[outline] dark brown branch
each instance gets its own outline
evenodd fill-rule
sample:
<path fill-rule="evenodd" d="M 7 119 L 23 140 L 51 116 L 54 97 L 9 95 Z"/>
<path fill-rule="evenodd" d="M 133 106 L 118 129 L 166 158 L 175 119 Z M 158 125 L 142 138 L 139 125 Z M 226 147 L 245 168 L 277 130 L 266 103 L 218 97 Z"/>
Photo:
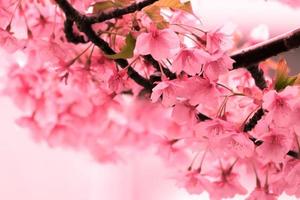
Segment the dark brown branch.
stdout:
<path fill-rule="evenodd" d="M 266 59 L 279 54 L 280 53 L 294 49 L 300 46 L 300 29 L 297 29 L 290 32 L 283 34 L 265 42 L 260 43 L 240 51 L 231 55 L 231 58 L 235 60 L 235 62 L 233 66 L 234 68 L 235 69 L 243 67 L 248 67 L 252 65 L 253 64 L 258 63 L 265 60 Z"/>
<path fill-rule="evenodd" d="M 107 20 L 108 20 L 121 17 L 121 16 L 138 11 L 142 10 L 143 8 L 148 6 L 154 3 L 159 0 L 145 0 L 138 3 L 134 3 L 124 8 L 119 8 L 112 11 L 111 12 L 96 14 L 92 16 L 87 17 L 87 22 L 91 24 L 103 22 Z"/>
<path fill-rule="evenodd" d="M 243 131 L 246 132 L 250 131 L 255 127 L 258 122 L 263 116 L 265 113 L 266 112 L 262 109 L 264 108 L 260 108 L 260 109 L 256 111 L 256 112 L 245 125 Z"/>
<path fill-rule="evenodd" d="M 248 72 L 249 71 L 255 82 L 255 85 L 262 90 L 266 88 L 267 88 L 267 84 L 265 79 L 264 77 L 264 73 L 262 69 L 260 69 L 258 64 L 254 65 L 252 65 L 247 67 Z"/>
<path fill-rule="evenodd" d="M 76 44 L 82 43 L 86 43 L 89 41 L 85 41 L 84 36 L 80 35 L 77 34 L 73 32 L 73 27 L 74 21 L 71 21 L 73 20 L 67 18 L 65 21 L 64 26 L 64 30 L 66 37 L 69 43 L 70 42 Z"/>
<path fill-rule="evenodd" d="M 255 81 L 255 84 L 261 89 L 267 88 L 266 82 L 263 75 L 263 71 L 258 67 L 257 63 L 258 63 L 278 54 L 296 48 L 300 46 L 300 29 L 297 29 L 290 32 L 283 34 L 272 39 L 241 50 L 238 52 L 231 55 L 231 58 L 236 61 L 233 65 L 234 70 L 235 69 L 243 67 L 247 69 L 251 74 Z"/>

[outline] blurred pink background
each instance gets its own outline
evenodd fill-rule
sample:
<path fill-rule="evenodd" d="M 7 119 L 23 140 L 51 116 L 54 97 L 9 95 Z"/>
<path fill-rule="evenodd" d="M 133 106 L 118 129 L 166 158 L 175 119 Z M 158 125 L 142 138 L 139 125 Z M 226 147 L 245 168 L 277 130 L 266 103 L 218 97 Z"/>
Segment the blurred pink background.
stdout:
<path fill-rule="evenodd" d="M 149 154 L 138 154 L 126 163 L 121 163 L 118 165 L 102 165 L 93 161 L 89 156 L 84 153 L 61 149 L 51 149 L 44 144 L 36 144 L 31 140 L 27 131 L 18 127 L 14 122 L 19 112 L 12 104 L 8 98 L 0 97 L 0 128 L 1 132 L 0 139 L 0 200 L 66 200 L 68 199 L 77 200 L 165 200 L 169 199 L 176 200 L 190 200 L 209 199 L 206 194 L 199 196 L 192 196 L 183 190 L 176 187 L 174 181 L 169 178 L 168 170 L 163 165 L 159 159 Z M 195 10 L 201 18 L 203 23 L 212 27 L 216 27 L 230 21 L 242 27 L 243 31 L 247 32 L 259 24 L 265 24 L 269 26 L 271 35 L 276 35 L 298 27 L 300 27 L 300 11 L 295 11 L 288 7 L 284 7 L 273 1 L 255 0 L 193 0 Z M 299 61 L 293 61 L 293 57 L 297 57 L 297 50 L 288 55 L 290 62 L 296 65 Z M 280 199 L 294 199 L 285 196 Z M 235 199 L 244 199 L 238 197 Z"/>

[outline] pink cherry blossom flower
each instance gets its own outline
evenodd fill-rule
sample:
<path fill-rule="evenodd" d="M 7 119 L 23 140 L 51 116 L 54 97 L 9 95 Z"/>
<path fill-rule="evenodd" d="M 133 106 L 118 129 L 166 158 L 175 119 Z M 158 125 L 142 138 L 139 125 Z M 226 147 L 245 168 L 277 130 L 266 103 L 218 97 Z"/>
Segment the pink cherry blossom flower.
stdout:
<path fill-rule="evenodd" d="M 209 60 L 210 56 L 208 53 L 201 49 L 193 48 L 187 48 L 180 50 L 180 51 L 175 58 L 173 62 L 172 67 L 173 71 L 177 73 L 178 74 L 183 71 L 190 75 L 194 75 L 202 73 L 202 65 L 206 63 Z"/>
<path fill-rule="evenodd" d="M 229 69 L 232 69 L 232 65 L 234 62 L 227 54 L 222 52 L 219 52 L 211 56 L 211 61 L 205 64 L 204 67 L 204 74 L 210 81 L 214 81 L 218 80 L 219 76 L 228 73 Z"/>
<path fill-rule="evenodd" d="M 167 59 L 165 58 L 170 58 L 176 54 L 179 49 L 179 39 L 176 33 L 174 33 L 171 29 L 167 29 L 159 30 L 155 28 L 152 27 L 149 33 L 144 33 L 140 34 L 137 38 L 135 50 L 136 55 L 137 54 L 146 55 L 151 54 L 156 60 Z"/>
<path fill-rule="evenodd" d="M 299 91 L 297 87 L 290 87 L 285 88 L 282 92 L 276 92 L 275 90 L 271 90 L 265 94 L 264 93 L 263 100 L 263 108 L 267 109 L 269 111 L 268 116 L 270 116 L 275 123 L 280 126 L 289 125 L 291 122 L 291 115 L 293 108 L 293 103 L 297 96 Z"/>

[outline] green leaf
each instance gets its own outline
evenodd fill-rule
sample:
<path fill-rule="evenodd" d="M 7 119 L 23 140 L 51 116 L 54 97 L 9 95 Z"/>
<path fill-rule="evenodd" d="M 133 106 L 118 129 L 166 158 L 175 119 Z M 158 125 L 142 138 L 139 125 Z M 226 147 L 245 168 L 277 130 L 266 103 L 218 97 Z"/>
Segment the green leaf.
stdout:
<path fill-rule="evenodd" d="M 275 89 L 276 91 L 280 91 L 284 89 L 288 86 L 291 86 L 295 84 L 298 77 L 296 76 L 288 76 L 288 73 L 289 69 L 286 60 L 282 59 L 281 59 L 277 65 L 276 73 L 275 84 Z"/>
<path fill-rule="evenodd" d="M 136 41 L 134 37 L 130 34 L 129 33 L 126 37 L 126 41 L 125 45 L 119 53 L 111 55 L 107 55 L 105 56 L 111 59 L 123 59 L 132 58 L 134 54 L 133 53 L 135 47 Z"/>

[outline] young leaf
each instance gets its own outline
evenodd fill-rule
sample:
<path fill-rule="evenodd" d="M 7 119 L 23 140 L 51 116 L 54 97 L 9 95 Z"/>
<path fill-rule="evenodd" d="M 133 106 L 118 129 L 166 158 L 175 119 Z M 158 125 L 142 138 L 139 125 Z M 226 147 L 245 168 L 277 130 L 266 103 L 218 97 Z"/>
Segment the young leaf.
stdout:
<path fill-rule="evenodd" d="M 135 47 L 136 41 L 134 37 L 130 34 L 129 33 L 126 37 L 126 41 L 125 45 L 119 53 L 111 55 L 107 55 L 105 56 L 111 59 L 125 59 L 133 57 L 133 52 Z"/>
<path fill-rule="evenodd" d="M 288 76 L 288 73 L 289 69 L 287 63 L 285 59 L 281 59 L 277 65 L 276 73 L 275 84 L 275 89 L 276 91 L 280 91 L 287 87 L 287 86 L 294 85 L 297 79 L 297 76 Z"/>

